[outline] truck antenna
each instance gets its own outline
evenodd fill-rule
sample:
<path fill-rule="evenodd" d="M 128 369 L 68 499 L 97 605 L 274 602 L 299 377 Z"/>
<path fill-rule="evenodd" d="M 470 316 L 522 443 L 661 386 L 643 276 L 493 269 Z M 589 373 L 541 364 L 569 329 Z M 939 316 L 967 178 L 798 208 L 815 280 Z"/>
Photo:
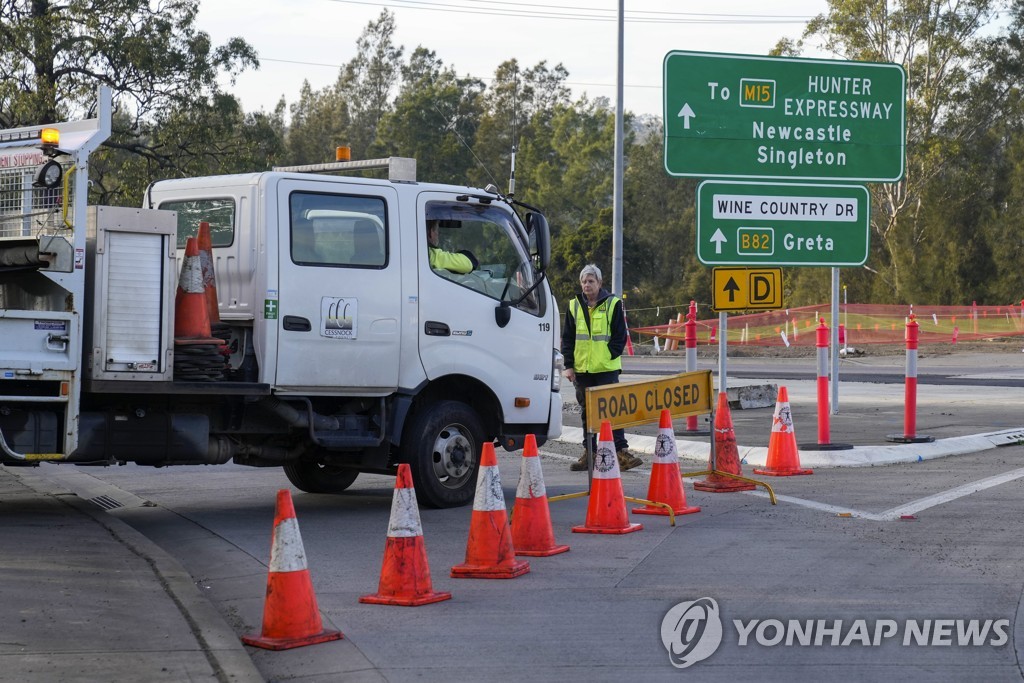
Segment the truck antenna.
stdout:
<path fill-rule="evenodd" d="M 508 197 L 513 198 L 515 195 L 515 166 L 517 147 L 517 108 L 518 86 L 518 65 L 514 68 L 513 91 L 512 130 L 510 169 L 510 173 Z"/>

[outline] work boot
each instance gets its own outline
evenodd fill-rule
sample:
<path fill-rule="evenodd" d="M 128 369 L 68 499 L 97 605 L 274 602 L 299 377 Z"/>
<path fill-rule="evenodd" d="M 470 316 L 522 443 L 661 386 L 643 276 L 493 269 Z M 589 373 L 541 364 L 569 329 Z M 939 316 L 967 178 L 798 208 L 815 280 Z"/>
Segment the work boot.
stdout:
<path fill-rule="evenodd" d="M 623 471 L 634 468 L 643 464 L 643 461 L 638 457 L 632 454 L 626 449 L 621 449 L 617 451 L 617 456 L 620 468 Z"/>
<path fill-rule="evenodd" d="M 585 450 L 578 460 L 570 465 L 570 471 L 588 471 L 588 456 Z"/>

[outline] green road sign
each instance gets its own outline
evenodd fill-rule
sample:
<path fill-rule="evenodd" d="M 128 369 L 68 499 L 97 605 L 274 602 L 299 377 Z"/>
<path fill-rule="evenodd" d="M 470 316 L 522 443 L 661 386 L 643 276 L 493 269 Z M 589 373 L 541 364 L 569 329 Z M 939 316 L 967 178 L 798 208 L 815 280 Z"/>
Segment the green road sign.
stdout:
<path fill-rule="evenodd" d="M 855 185 L 789 184 L 711 180 L 700 183 L 697 192 L 697 256 L 702 263 L 712 265 L 844 266 L 863 265 L 867 260 L 870 204 L 867 188 Z"/>
<path fill-rule="evenodd" d="M 802 59 L 675 51 L 668 53 L 664 61 L 664 102 L 665 168 L 670 175 L 746 179 L 833 180 L 857 182 L 895 182 L 904 174 L 906 77 L 903 68 L 896 64 Z"/>

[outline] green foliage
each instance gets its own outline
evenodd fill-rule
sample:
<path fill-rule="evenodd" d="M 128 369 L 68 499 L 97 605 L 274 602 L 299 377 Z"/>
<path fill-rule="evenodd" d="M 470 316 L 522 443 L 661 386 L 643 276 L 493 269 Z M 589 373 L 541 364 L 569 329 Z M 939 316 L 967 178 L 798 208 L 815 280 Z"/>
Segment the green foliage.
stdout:
<path fill-rule="evenodd" d="M 392 109 L 381 121 L 377 146 L 387 155 L 404 156 L 417 158 L 417 176 L 436 182 L 463 184 L 476 164 L 471 152 L 481 114 L 483 83 L 471 78 L 459 79 L 452 68 L 446 68 L 433 52 L 419 46 L 413 53 L 403 72 L 403 85 Z"/>
<path fill-rule="evenodd" d="M 283 101 L 271 112 L 247 113 L 218 83 L 221 77 L 259 66 L 254 50 L 240 38 L 215 47 L 194 25 L 199 0 L 166 0 L 156 5 L 138 0 L 8 0 L 0 3 L 0 128 L 89 116 L 99 83 L 115 91 L 114 133 L 90 168 L 93 202 L 140 205 L 148 182 L 161 178 L 263 170 L 278 165 L 331 161 L 335 146 L 349 144 L 356 159 L 390 155 L 416 157 L 421 180 L 506 189 L 515 151 L 515 196 L 545 211 L 554 232 L 552 265 L 548 273 L 561 303 L 578 292 L 578 270 L 591 261 L 603 268 L 606 286 L 612 282 L 612 244 L 614 111 L 607 99 L 571 99 L 566 68 L 543 61 L 528 67 L 511 58 L 499 65 L 488 85 L 443 63 L 427 45 L 407 51 L 394 43 L 396 16 L 386 9 L 363 29 L 353 56 L 330 86 L 317 90 L 304 82 L 294 103 Z M 840 279 L 850 303 L 1007 304 L 1024 298 L 1024 97 L 1024 0 L 828 0 L 826 12 L 812 20 L 800 40 L 779 39 L 772 54 L 798 56 L 805 47 L 821 47 L 838 58 L 900 63 L 908 75 L 906 175 L 899 183 L 873 184 L 870 251 L 865 267 L 842 269 Z M 695 258 L 695 180 L 671 177 L 664 171 L 662 127 L 658 117 L 636 117 L 625 113 L 622 292 L 632 326 L 661 324 L 697 300 L 702 318 L 710 315 L 711 269 Z M 820 304 L 830 297 L 831 275 L 829 268 L 787 268 L 784 272 L 784 305 Z M 1007 6 L 1007 21 L 983 38 L 996 10 Z"/>
<path fill-rule="evenodd" d="M 301 87 L 298 101 L 290 106 L 290 124 L 287 136 L 287 165 L 299 165 L 323 163 L 334 160 L 336 147 L 347 145 L 350 120 L 347 102 L 332 89 L 317 92 L 313 91 L 307 80 Z"/>
<path fill-rule="evenodd" d="M 258 140 L 260 132 L 274 135 L 272 122 L 246 117 L 233 97 L 221 93 L 217 79 L 223 72 L 232 75 L 247 67 L 258 65 L 253 49 L 237 37 L 219 48 L 212 45 L 208 35 L 195 29 L 197 0 L 168 0 L 155 6 L 141 0 L 84 0 L 62 3 L 45 0 L 8 0 L 0 4 L 0 127 L 46 123 L 78 118 L 94 112 L 97 85 L 109 85 L 115 94 L 116 117 L 105 155 L 92 170 L 94 200 L 139 205 L 143 189 L 152 179 L 222 168 L 233 160 L 251 160 L 253 153 L 274 151 L 274 144 Z"/>
<path fill-rule="evenodd" d="M 953 159 L 956 143 L 972 136 L 971 122 L 956 117 L 971 80 L 971 59 L 983 42 L 977 36 L 999 6 L 999 0 L 965 0 L 951 4 L 942 0 L 828 0 L 828 11 L 809 22 L 803 38 L 819 38 L 826 49 L 844 59 L 900 63 L 907 71 L 907 127 L 906 172 L 901 182 L 872 185 L 872 233 L 877 243 L 868 264 L 878 274 L 879 282 L 872 283 L 871 292 L 877 302 L 905 302 L 916 294 L 918 256 L 933 232 L 921 213 L 927 189 Z"/>
<path fill-rule="evenodd" d="M 369 23 L 357 41 L 358 53 L 342 70 L 334 89 L 336 96 L 346 103 L 351 120 L 348 129 L 348 136 L 354 159 L 376 157 L 374 146 L 382 119 L 392 109 L 392 98 L 400 78 L 400 65 L 404 47 L 395 46 L 393 40 L 396 27 L 394 15 L 385 9 L 377 20 Z"/>

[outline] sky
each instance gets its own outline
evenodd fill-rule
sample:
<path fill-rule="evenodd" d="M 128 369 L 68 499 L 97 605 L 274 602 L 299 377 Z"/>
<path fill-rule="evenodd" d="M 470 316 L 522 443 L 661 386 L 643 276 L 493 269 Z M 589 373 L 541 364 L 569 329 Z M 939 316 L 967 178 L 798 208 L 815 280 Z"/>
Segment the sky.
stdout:
<path fill-rule="evenodd" d="M 560 63 L 568 70 L 573 96 L 606 97 L 614 104 L 617 64 L 617 0 L 556 0 L 552 3 L 489 0 L 203 0 L 196 26 L 210 34 L 216 46 L 237 35 L 256 48 L 262 68 L 242 74 L 233 85 L 224 85 L 241 100 L 245 110 L 272 110 L 282 96 L 290 104 L 296 101 L 304 79 L 316 90 L 335 83 L 340 67 L 355 57 L 357 37 L 386 7 L 396 18 L 396 44 L 405 47 L 405 58 L 420 44 L 433 52 L 460 76 L 471 75 L 489 83 L 498 64 L 515 57 L 524 69 L 546 60 L 550 67 Z M 662 65 L 665 55 L 675 49 L 767 55 L 781 37 L 799 39 L 808 20 L 827 10 L 827 0 L 720 0 L 710 3 L 687 0 L 625 0 L 623 101 L 626 112 L 662 115 Z M 806 45 L 804 56 L 829 57 L 811 45 Z"/>

